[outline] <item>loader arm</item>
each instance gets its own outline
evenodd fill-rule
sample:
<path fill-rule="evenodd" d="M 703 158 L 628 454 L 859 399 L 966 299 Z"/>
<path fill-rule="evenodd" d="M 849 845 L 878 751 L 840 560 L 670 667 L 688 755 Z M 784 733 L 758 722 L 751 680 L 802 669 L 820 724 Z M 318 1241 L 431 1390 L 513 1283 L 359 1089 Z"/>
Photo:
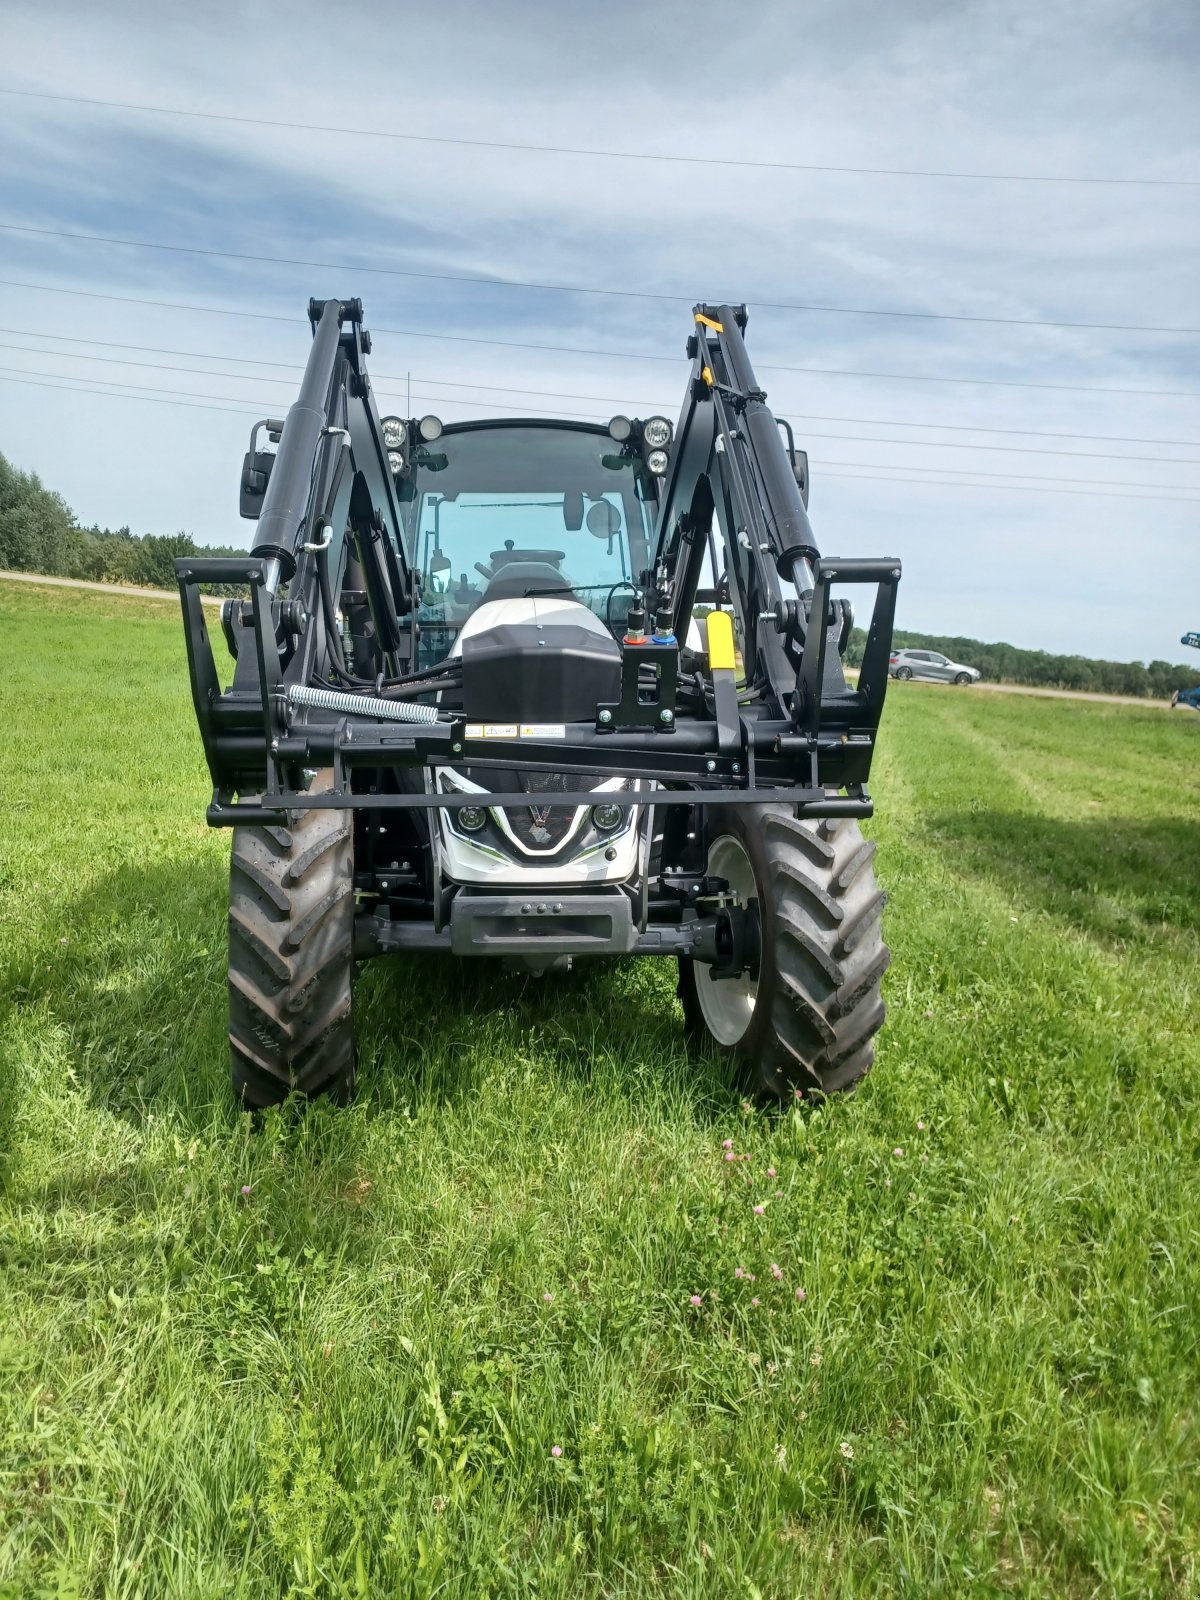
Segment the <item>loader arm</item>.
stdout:
<path fill-rule="evenodd" d="M 791 454 L 754 374 L 744 340 L 746 307 L 698 305 L 694 311 L 696 330 L 687 344 L 693 368 L 678 426 L 671 469 L 660 503 L 655 568 L 647 577 L 655 603 L 672 602 L 677 626 L 684 633 L 699 599 L 714 604 L 727 598 L 734 611 L 747 685 L 762 689 L 769 712 L 815 739 L 821 733 L 874 736 L 882 713 L 900 566 L 898 559 L 833 561 L 820 557 L 808 517 L 799 458 Z M 835 644 L 843 619 L 830 602 L 833 583 L 878 585 L 859 686 L 848 689 Z M 699 581 L 707 553 L 712 561 L 719 548 L 725 558 L 723 572 L 713 571 L 722 593 L 701 594 Z"/>
<path fill-rule="evenodd" d="M 195 709 L 214 786 L 207 819 L 215 826 L 272 822 L 294 807 L 428 810 L 454 806 L 436 775 L 455 764 L 529 773 L 612 774 L 655 786 L 662 807 L 787 802 L 798 816 L 866 816 L 872 808 L 866 785 L 885 692 L 899 562 L 822 559 L 815 547 L 796 468 L 745 352 L 743 307 L 697 306 L 685 401 L 665 472 L 637 457 L 645 503 L 653 503 L 652 566 L 639 573 L 655 636 L 621 644 L 620 694 L 577 720 L 549 727 L 483 723 L 463 699 L 463 675 L 452 660 L 420 667 L 420 575 L 415 566 L 414 480 L 444 462 L 414 419 L 380 418 L 365 361 L 371 348 L 360 301 L 309 301 L 313 340 L 299 396 L 285 418 L 256 423 L 242 478 L 243 514 L 258 519 L 253 547 L 245 558 L 183 558 L 177 564 Z M 859 684 L 847 687 L 837 649 L 846 619 L 830 594 L 833 584 L 876 584 L 877 595 Z M 687 649 L 688 624 L 701 606 L 731 611 L 742 677 Z M 235 663 L 230 686 L 222 689 L 199 595 L 202 582 L 246 584 L 250 598 L 225 602 L 221 626 Z M 626 424 L 619 453 L 603 459 L 627 468 L 639 449 L 641 423 Z M 315 769 L 330 769 L 333 779 L 319 794 L 308 790 Z M 279 444 L 274 456 L 256 450 L 261 429 Z M 714 567 L 711 593 L 701 584 L 706 555 Z M 496 805 L 523 801 L 516 789 Z"/>

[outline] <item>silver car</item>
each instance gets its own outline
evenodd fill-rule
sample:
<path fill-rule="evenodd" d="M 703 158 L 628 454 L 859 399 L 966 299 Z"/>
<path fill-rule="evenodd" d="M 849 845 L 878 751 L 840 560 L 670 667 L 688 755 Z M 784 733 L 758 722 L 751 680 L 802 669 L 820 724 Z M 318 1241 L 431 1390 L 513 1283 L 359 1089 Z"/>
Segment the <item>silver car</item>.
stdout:
<path fill-rule="evenodd" d="M 966 684 L 979 681 L 981 674 L 979 670 L 963 664 L 952 662 L 944 655 L 935 651 L 915 649 L 898 649 L 891 654 L 889 662 L 889 674 L 898 679 L 921 679 L 959 684 Z"/>

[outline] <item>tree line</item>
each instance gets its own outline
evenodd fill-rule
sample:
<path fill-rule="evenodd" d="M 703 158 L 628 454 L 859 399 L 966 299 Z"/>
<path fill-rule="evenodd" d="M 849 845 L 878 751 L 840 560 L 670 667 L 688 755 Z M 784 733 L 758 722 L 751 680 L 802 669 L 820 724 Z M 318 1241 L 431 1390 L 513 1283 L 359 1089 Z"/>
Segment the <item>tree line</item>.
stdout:
<path fill-rule="evenodd" d="M 1122 662 L 1020 648 L 1006 643 L 989 643 L 961 636 L 946 636 L 896 630 L 892 647 L 938 651 L 956 662 L 976 667 L 986 681 L 1150 698 L 1169 698 L 1176 691 L 1200 685 L 1200 669 L 1161 660 Z M 847 651 L 847 664 L 860 666 L 866 639 L 865 630 L 854 628 Z"/>
<path fill-rule="evenodd" d="M 37 474 L 17 470 L 0 453 L 0 569 L 145 587 L 176 588 L 174 561 L 178 556 L 246 554 L 231 546 L 200 546 L 187 533 L 134 535 L 127 526 L 116 530 L 80 526 L 62 496 L 45 488 Z"/>

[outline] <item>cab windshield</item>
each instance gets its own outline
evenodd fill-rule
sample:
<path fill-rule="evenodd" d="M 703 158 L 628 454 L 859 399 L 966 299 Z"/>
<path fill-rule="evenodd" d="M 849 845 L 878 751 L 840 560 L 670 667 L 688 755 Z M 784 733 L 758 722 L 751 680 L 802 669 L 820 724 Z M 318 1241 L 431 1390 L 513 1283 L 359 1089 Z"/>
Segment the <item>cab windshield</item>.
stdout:
<path fill-rule="evenodd" d="M 503 424 L 449 428 L 434 442 L 414 451 L 412 475 L 405 486 L 412 561 L 421 576 L 421 665 L 434 664 L 445 656 L 462 624 L 483 601 L 569 593 L 607 622 L 624 617 L 630 588 L 649 562 L 648 548 L 654 513 L 654 484 L 638 453 L 613 441 L 605 429 L 573 426 Z"/>

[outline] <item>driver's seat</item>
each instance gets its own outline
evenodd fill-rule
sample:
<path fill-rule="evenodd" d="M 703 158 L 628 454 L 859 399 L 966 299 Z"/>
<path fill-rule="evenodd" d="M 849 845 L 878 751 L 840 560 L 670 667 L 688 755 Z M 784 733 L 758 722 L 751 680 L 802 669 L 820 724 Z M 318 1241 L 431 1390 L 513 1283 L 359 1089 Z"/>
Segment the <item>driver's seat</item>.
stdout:
<path fill-rule="evenodd" d="M 484 601 L 524 597 L 528 591 L 562 594 L 571 592 L 571 582 L 559 568 L 547 562 L 511 560 L 503 563 L 495 574 L 488 580 L 484 593 Z"/>

